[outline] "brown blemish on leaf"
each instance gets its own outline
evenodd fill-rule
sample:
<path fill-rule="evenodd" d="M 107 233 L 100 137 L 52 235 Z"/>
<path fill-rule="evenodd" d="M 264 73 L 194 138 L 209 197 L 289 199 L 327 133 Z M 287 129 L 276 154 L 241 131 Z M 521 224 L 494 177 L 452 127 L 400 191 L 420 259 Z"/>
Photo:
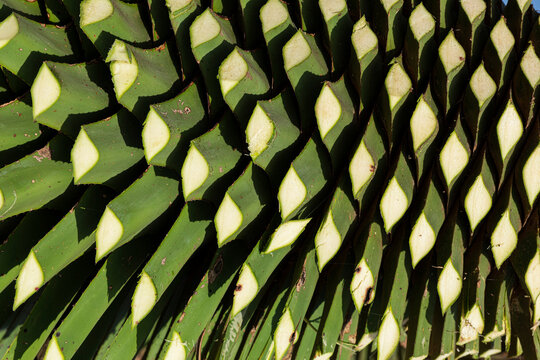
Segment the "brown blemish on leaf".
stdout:
<path fill-rule="evenodd" d="M 208 283 L 211 284 L 214 282 L 217 277 L 221 272 L 223 268 L 223 257 L 220 255 L 212 268 L 208 273 Z"/>
<path fill-rule="evenodd" d="M 302 270 L 302 272 L 298 281 L 297 282 L 296 287 L 296 291 L 299 292 L 304 285 L 306 280 L 306 267 L 305 269 L 306 263 L 304 262 Z"/>

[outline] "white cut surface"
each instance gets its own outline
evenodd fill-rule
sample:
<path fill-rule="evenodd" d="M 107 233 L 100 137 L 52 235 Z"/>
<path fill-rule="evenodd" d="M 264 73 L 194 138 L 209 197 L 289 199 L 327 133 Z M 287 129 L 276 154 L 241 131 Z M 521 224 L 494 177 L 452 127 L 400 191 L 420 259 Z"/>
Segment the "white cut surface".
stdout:
<path fill-rule="evenodd" d="M 469 159 L 469 154 L 458 138 L 455 132 L 453 132 L 448 139 L 440 154 L 440 165 L 448 188 L 452 182 L 463 170 L 467 164 Z"/>
<path fill-rule="evenodd" d="M 173 14 L 178 11 L 183 9 L 193 2 L 193 0 L 165 0 L 166 6 L 170 9 L 170 13 Z"/>
<path fill-rule="evenodd" d="M 82 128 L 79 133 L 72 149 L 71 154 L 71 158 L 73 166 L 73 171 L 74 181 L 77 182 L 95 166 L 99 159 L 99 152 L 83 128 Z"/>
<path fill-rule="evenodd" d="M 372 301 L 373 297 L 374 291 L 372 290 L 374 285 L 374 278 L 372 273 L 369 267 L 364 258 L 363 257 L 355 269 L 355 272 L 351 281 L 350 289 L 356 308 L 360 312 L 364 304 Z M 372 295 L 367 299 L 368 293 Z"/>
<path fill-rule="evenodd" d="M 49 68 L 46 63 L 43 63 L 31 87 L 31 92 L 33 115 L 34 119 L 51 107 L 57 101 L 60 96 L 61 90 L 61 86 L 56 77 Z"/>
<path fill-rule="evenodd" d="M 415 38 L 418 40 L 422 39 L 427 34 L 435 29 L 435 21 L 433 17 L 421 2 L 412 12 L 409 18 L 409 25 Z"/>
<path fill-rule="evenodd" d="M 527 194 L 527 198 L 531 208 L 540 190 L 540 145 L 535 148 L 529 158 L 524 165 L 522 173 L 524 185 Z"/>
<path fill-rule="evenodd" d="M 237 229 L 241 226 L 243 219 L 243 215 L 237 204 L 234 202 L 228 193 L 226 193 L 223 200 L 220 205 L 216 213 L 214 223 L 216 228 L 217 238 L 218 244 L 220 245 L 232 235 L 236 232 Z"/>
<path fill-rule="evenodd" d="M 344 0 L 319 0 L 319 6 L 322 13 L 325 21 L 327 22 L 344 10 L 347 6 L 346 1 Z"/>
<path fill-rule="evenodd" d="M 466 195 L 464 204 L 471 228 L 474 233 L 476 227 L 485 216 L 491 208 L 492 202 L 491 196 L 484 183 L 481 173 L 476 179 Z"/>
<path fill-rule="evenodd" d="M 532 300 L 536 301 L 540 294 L 540 250 L 537 249 L 536 253 L 530 262 L 527 268 L 525 275 L 525 280 L 528 289 L 531 295 Z"/>
<path fill-rule="evenodd" d="M 251 116 L 246 129 L 246 137 L 251 157 L 254 160 L 263 152 L 265 151 L 273 136 L 275 127 L 274 124 L 259 104 L 257 104 Z"/>
<path fill-rule="evenodd" d="M 319 270 L 320 272 L 328 262 L 328 261 L 332 259 L 338 251 L 341 245 L 341 236 L 335 225 L 333 218 L 332 212 L 330 209 L 325 220 L 318 231 L 315 237 L 315 244 Z"/>
<path fill-rule="evenodd" d="M 333 352 L 330 352 L 326 353 L 316 356 L 313 360 L 327 360 L 331 358 L 333 354 Z"/>
<path fill-rule="evenodd" d="M 151 161 L 157 154 L 165 148 L 170 139 L 170 131 L 168 125 L 163 120 L 159 114 L 155 111 L 153 107 L 150 107 L 150 110 L 147 116 L 142 132 L 142 139 L 145 156 L 147 161 Z"/>
<path fill-rule="evenodd" d="M 462 345 L 477 339 L 479 335 L 483 332 L 484 324 L 483 316 L 477 303 L 473 308 L 461 319 L 460 330 L 460 335 L 457 344 Z"/>
<path fill-rule="evenodd" d="M 412 230 L 409 241 L 410 248 L 413 268 L 429 253 L 435 244 L 436 236 L 433 229 L 427 220 L 424 212 L 423 211 L 417 220 Z"/>
<path fill-rule="evenodd" d="M 464 1 L 460 1 L 461 6 L 469 19 L 470 22 L 472 22 L 479 16 L 486 11 L 486 5 L 484 1 L 482 0 L 462 0 Z"/>
<path fill-rule="evenodd" d="M 473 74 L 470 81 L 470 85 L 471 89 L 477 100 L 480 109 L 487 101 L 493 97 L 497 89 L 497 87 L 495 83 L 485 69 L 482 63 Z"/>
<path fill-rule="evenodd" d="M 353 26 L 353 32 L 351 38 L 352 44 L 356 54 L 357 59 L 360 60 L 369 52 L 377 47 L 378 40 L 374 32 L 370 28 L 364 16 Z"/>
<path fill-rule="evenodd" d="M 523 125 L 520 117 L 514 105 L 510 101 L 496 126 L 501 158 L 504 161 L 509 153 L 514 147 L 523 134 Z"/>
<path fill-rule="evenodd" d="M 190 27 L 190 35 L 191 45 L 192 49 L 213 39 L 218 36 L 221 30 L 220 25 L 214 16 L 209 8 L 200 15 L 195 19 Z"/>
<path fill-rule="evenodd" d="M 289 70 L 298 65 L 308 58 L 311 54 L 311 49 L 307 41 L 301 31 L 299 29 L 283 47 L 283 54 L 284 64 L 285 70 Z"/>
<path fill-rule="evenodd" d="M 371 333 L 365 333 L 360 340 L 356 346 L 356 350 L 359 351 L 360 351 L 372 343 L 377 337 L 378 333 L 377 332 L 373 332 Z"/>
<path fill-rule="evenodd" d="M 186 360 L 186 351 L 185 346 L 178 332 L 174 331 L 172 340 L 169 343 L 169 347 L 165 356 L 164 360 Z"/>
<path fill-rule="evenodd" d="M 4 198 L 2 190 L 0 188 L 0 208 L 1 210 L 4 204 Z"/>
<path fill-rule="evenodd" d="M 43 359 L 46 360 L 64 360 L 64 356 L 60 347 L 58 343 L 57 338 L 54 334 L 48 344 L 46 352 Z"/>
<path fill-rule="evenodd" d="M 539 84 L 540 80 L 540 60 L 536 54 L 532 44 L 530 44 L 522 58 L 520 67 L 528 80 L 532 88 L 536 88 Z"/>
<path fill-rule="evenodd" d="M 282 24 L 288 19 L 289 15 L 288 11 L 284 4 L 279 0 L 270 0 L 260 9 L 260 18 L 262 25 L 263 32 L 265 33 L 277 27 Z"/>
<path fill-rule="evenodd" d="M 120 99 L 123 95 L 133 84 L 137 78 L 138 74 L 138 65 L 134 56 L 129 51 L 125 43 L 116 39 L 108 54 L 106 61 L 110 61 L 110 68 L 115 92 L 117 99 Z"/>
<path fill-rule="evenodd" d="M 209 167 L 207 162 L 203 155 L 198 150 L 192 142 L 181 170 L 182 182 L 182 186 L 184 197 L 185 199 L 193 192 L 201 186 L 202 186 L 208 177 L 209 173 Z"/>
<path fill-rule="evenodd" d="M 240 54 L 238 49 L 234 49 L 221 64 L 218 71 L 218 76 L 223 97 L 236 86 L 246 75 L 248 71 L 248 66 L 246 62 Z"/>
<path fill-rule="evenodd" d="M 385 87 L 387 91 L 388 95 L 390 108 L 391 110 L 404 98 L 408 95 L 412 88 L 412 84 L 410 79 L 407 74 L 403 68 L 399 63 L 395 63 L 389 71 L 387 76 L 385 80 Z"/>
<path fill-rule="evenodd" d="M 510 220 L 509 210 L 506 210 L 497 224 L 491 236 L 491 248 L 496 265 L 499 269 L 503 263 L 512 253 L 516 247 L 518 239 L 517 234 Z"/>
<path fill-rule="evenodd" d="M 513 35 L 508 28 L 505 20 L 503 16 L 496 24 L 493 28 L 490 34 L 490 38 L 497 52 L 499 59 L 503 60 L 507 54 L 511 51 L 515 43 L 515 39 Z"/>
<path fill-rule="evenodd" d="M 31 250 L 21 269 L 16 281 L 16 289 L 13 308 L 15 310 L 42 286 L 44 279 L 43 271 L 33 251 Z"/>
<path fill-rule="evenodd" d="M 240 274 L 237 282 L 233 300 L 232 310 L 232 318 L 241 311 L 247 306 L 248 306 L 255 297 L 257 293 L 259 288 L 257 280 L 254 275 L 249 265 L 244 264 L 242 270 Z"/>
<path fill-rule="evenodd" d="M 527 1 L 529 0 L 517 0 L 517 2 L 523 14 L 523 12 L 525 12 L 527 4 L 531 4 Z"/>
<path fill-rule="evenodd" d="M 379 328 L 379 332 L 377 340 L 377 360 L 388 360 L 395 350 L 399 342 L 400 332 L 399 326 L 395 318 L 391 309 L 387 309 L 381 324 Z"/>
<path fill-rule="evenodd" d="M 307 194 L 307 190 L 304 184 L 296 172 L 292 164 L 279 187 L 278 198 L 281 215 L 282 219 L 286 219 L 289 215 L 301 205 Z"/>
<path fill-rule="evenodd" d="M 401 218 L 408 208 L 408 201 L 405 193 L 397 181 L 393 176 L 382 197 L 380 204 L 380 213 L 383 218 L 386 232 L 390 232 L 392 228 Z"/>
<path fill-rule="evenodd" d="M 381 0 L 382 3 L 387 13 L 388 13 L 393 6 L 400 1 L 398 0 Z"/>
<path fill-rule="evenodd" d="M 157 300 L 157 294 L 156 289 L 152 280 L 148 274 L 143 271 L 140 278 L 134 293 L 131 306 L 132 310 L 132 328 L 139 324 L 140 321 L 151 311 L 155 304 Z"/>
<path fill-rule="evenodd" d="M 288 308 L 281 317 L 276 328 L 274 336 L 274 340 L 276 356 L 276 360 L 281 360 L 287 352 L 288 349 L 291 344 L 291 339 L 295 334 L 295 328 L 290 312 L 289 308 Z"/>
<path fill-rule="evenodd" d="M 450 31 L 446 37 L 441 44 L 438 51 L 441 61 L 445 69 L 446 74 L 448 74 L 454 69 L 465 63 L 466 54 L 463 48 L 457 40 L 454 35 L 453 31 Z"/>
<path fill-rule="evenodd" d="M 80 5 L 80 26 L 83 27 L 95 23 L 99 22 L 109 17 L 113 14 L 114 10 L 113 5 L 110 0 L 83 0 Z"/>
<path fill-rule="evenodd" d="M 107 206 L 98 224 L 96 231 L 96 261 L 100 260 L 104 256 L 116 245 L 121 238 L 123 233 L 123 225 L 114 212 Z"/>
<path fill-rule="evenodd" d="M 420 101 L 419 101 L 411 118 L 410 126 L 413 143 L 414 151 L 417 151 L 420 146 L 433 134 L 436 129 L 438 124 L 438 120 L 430 106 L 426 102 L 423 97 L 420 97 Z"/>
<path fill-rule="evenodd" d="M 333 128 L 340 118 L 342 110 L 340 102 L 328 84 L 325 84 L 322 89 L 315 105 L 315 114 L 321 138 L 324 139 L 328 132 Z"/>
<path fill-rule="evenodd" d="M 297 239 L 304 230 L 311 218 L 306 219 L 298 220 L 293 220 L 286 222 L 282 224 L 276 229 L 272 235 L 267 248 L 264 253 L 269 253 L 278 249 L 282 248 L 291 244 Z"/>
<path fill-rule="evenodd" d="M 461 277 L 455 268 L 451 260 L 449 259 L 444 266 L 439 276 L 437 285 L 437 289 L 440 301 L 442 314 L 444 314 L 451 305 L 456 301 L 459 296 L 461 292 L 462 286 L 462 281 Z"/>
<path fill-rule="evenodd" d="M 19 27 L 18 22 L 16 17 L 13 13 L 10 15 L 0 23 L 0 50 L 4 47 L 17 35 L 19 31 Z"/>
<path fill-rule="evenodd" d="M 353 191 L 355 197 L 365 184 L 374 176 L 375 170 L 375 163 L 365 144 L 363 140 L 362 140 L 353 157 L 349 166 L 349 172 L 351 180 Z"/>

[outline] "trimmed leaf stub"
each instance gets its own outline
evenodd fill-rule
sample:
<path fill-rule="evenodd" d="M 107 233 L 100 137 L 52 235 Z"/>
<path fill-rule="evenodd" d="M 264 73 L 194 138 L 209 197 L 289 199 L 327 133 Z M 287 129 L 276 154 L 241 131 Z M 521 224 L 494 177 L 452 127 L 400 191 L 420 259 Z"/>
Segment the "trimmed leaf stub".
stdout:
<path fill-rule="evenodd" d="M 223 97 L 230 91 L 247 75 L 248 71 L 248 65 L 239 52 L 236 47 L 222 63 L 219 68 L 218 72 L 218 76 Z"/>
<path fill-rule="evenodd" d="M 437 285 L 437 289 L 439 296 L 441 306 L 441 310 L 443 315 L 451 305 L 456 301 L 459 296 L 461 292 L 462 286 L 462 281 L 461 277 L 449 259 L 444 266 L 442 271 L 439 277 Z"/>
<path fill-rule="evenodd" d="M 4 197 L 2 192 L 0 188 L 0 209 L 2 209 L 4 205 Z"/>
<path fill-rule="evenodd" d="M 223 200 L 220 205 L 216 213 L 214 223 L 216 228 L 218 245 L 220 245 L 232 235 L 236 232 L 236 231 L 242 224 L 243 219 L 243 215 L 237 204 L 231 198 L 228 193 L 226 193 Z"/>
<path fill-rule="evenodd" d="M 260 13 L 260 17 L 262 25 L 263 32 L 266 33 L 271 30 L 277 27 L 285 22 L 289 16 L 288 10 L 283 3 L 279 0 L 269 0 L 265 5 L 261 7 Z"/>
<path fill-rule="evenodd" d="M 465 63 L 466 56 L 465 52 L 463 48 L 454 36 L 454 32 L 450 31 L 446 38 L 442 42 L 438 50 L 440 59 L 447 75 L 455 69 L 461 66 Z"/>
<path fill-rule="evenodd" d="M 465 208 L 468 218 L 473 233 L 477 226 L 491 208 L 492 202 L 491 196 L 484 183 L 481 173 L 476 179 L 466 195 L 465 202 Z"/>
<path fill-rule="evenodd" d="M 362 17 L 354 26 L 351 38 L 351 41 L 356 54 L 357 59 L 360 60 L 364 58 L 370 51 L 376 48 L 378 44 L 378 40 L 376 35 L 370 28 L 367 22 L 365 17 Z"/>
<path fill-rule="evenodd" d="M 123 232 L 123 225 L 114 212 L 107 206 L 98 224 L 96 231 L 96 262 L 105 256 L 121 239 Z"/>
<path fill-rule="evenodd" d="M 193 192 L 203 185 L 209 174 L 209 167 L 207 161 L 194 145 L 192 144 L 188 152 L 181 171 L 182 179 L 182 186 L 184 198 L 186 198 Z"/>
<path fill-rule="evenodd" d="M 284 64 L 285 70 L 289 70 L 298 65 L 308 58 L 311 54 L 311 49 L 307 41 L 301 31 L 298 31 L 285 45 L 283 48 L 283 54 Z"/>
<path fill-rule="evenodd" d="M 80 26 L 83 27 L 95 23 L 99 22 L 111 16 L 114 12 L 114 8 L 110 0 L 83 0 L 80 5 Z"/>
<path fill-rule="evenodd" d="M 169 343 L 169 347 L 165 356 L 164 360 L 186 360 L 186 352 L 185 345 L 182 340 L 178 332 L 174 331 L 172 340 Z"/>
<path fill-rule="evenodd" d="M 155 108 L 151 107 L 147 117 L 142 132 L 142 140 L 145 157 L 149 162 L 161 151 L 165 148 L 170 139 L 170 131 L 168 126 L 154 109 Z"/>
<path fill-rule="evenodd" d="M 400 332 L 399 326 L 395 318 L 391 309 L 387 309 L 379 329 L 377 340 L 377 359 L 382 360 L 387 360 L 392 355 L 396 348 L 399 342 Z"/>
<path fill-rule="evenodd" d="M 71 152 L 71 158 L 73 166 L 73 171 L 74 181 L 77 182 L 95 166 L 99 159 L 99 154 L 98 150 L 84 129 L 80 130 Z"/>
<path fill-rule="evenodd" d="M 120 99 L 123 95 L 134 83 L 138 76 L 138 65 L 135 58 L 124 42 L 116 39 L 109 51 L 105 62 L 110 62 L 110 68 L 115 92 L 117 99 Z"/>
<path fill-rule="evenodd" d="M 307 225 L 311 219 L 298 220 L 294 220 L 286 222 L 282 224 L 275 230 L 270 239 L 269 244 L 264 252 L 267 254 L 273 251 L 280 249 L 289 245 L 293 243 L 300 235 L 304 230 Z"/>
<path fill-rule="evenodd" d="M 262 153 L 265 151 L 274 134 L 275 126 L 266 113 L 259 104 L 257 104 L 248 123 L 246 130 L 246 138 L 250 155 L 253 160 L 257 158 Z"/>
<path fill-rule="evenodd" d="M 239 276 L 235 289 L 233 303 L 231 313 L 233 317 L 241 311 L 250 304 L 257 294 L 259 288 L 257 280 L 254 275 L 250 265 L 244 264 Z"/>
<path fill-rule="evenodd" d="M 289 308 L 287 309 L 280 319 L 274 334 L 274 342 L 275 346 L 276 360 L 281 360 L 286 354 L 290 346 L 294 343 L 296 339 L 295 326 L 291 316 Z"/>
<path fill-rule="evenodd" d="M 430 137 L 436 129 L 438 124 L 438 120 L 430 106 L 426 102 L 422 96 L 420 99 L 412 116 L 410 125 L 413 142 L 413 148 L 415 153 L 425 141 L 430 138 Z"/>
<path fill-rule="evenodd" d="M 469 155 L 465 148 L 461 142 L 455 132 L 453 132 L 448 139 L 440 154 L 440 165 L 448 188 L 460 173 L 463 171 L 469 160 Z"/>
<path fill-rule="evenodd" d="M 341 236 L 337 229 L 333 219 L 332 211 L 330 209 L 325 220 L 318 231 L 315 237 L 315 246 L 317 255 L 319 272 L 321 271 L 328 262 L 328 261 L 332 259 L 338 251 L 341 245 Z"/>
<path fill-rule="evenodd" d="M 23 265 L 16 282 L 16 290 L 13 308 L 15 310 L 39 289 L 42 285 L 44 281 L 44 275 L 41 266 L 37 260 L 33 251 L 31 251 Z"/>
<path fill-rule="evenodd" d="M 322 89 L 315 105 L 315 113 L 320 134 L 322 139 L 323 139 L 334 126 L 340 118 L 342 110 L 340 102 L 328 84 L 325 84 Z"/>
<path fill-rule="evenodd" d="M 360 262 L 355 269 L 355 272 L 352 279 L 350 287 L 351 294 L 357 310 L 360 312 L 364 304 L 369 303 L 374 299 L 374 278 L 372 273 L 366 261 L 362 258 Z"/>
<path fill-rule="evenodd" d="M 497 87 L 495 83 L 485 69 L 482 63 L 473 74 L 470 81 L 470 86 L 475 97 L 476 97 L 479 107 L 482 107 L 488 100 L 492 98 L 496 91 Z"/>
<path fill-rule="evenodd" d="M 522 173 L 524 186 L 527 194 L 527 198 L 530 206 L 532 207 L 533 204 L 540 191 L 540 178 L 538 169 L 540 169 L 540 145 L 536 147 L 536 148 L 530 156 L 524 165 Z"/>
<path fill-rule="evenodd" d="M 436 239 L 436 235 L 432 227 L 425 216 L 424 211 L 417 220 L 412 230 L 409 241 L 410 248 L 413 268 L 430 252 L 434 245 Z"/>
<path fill-rule="evenodd" d="M 499 269 L 503 263 L 512 253 L 516 247 L 518 239 L 516 231 L 511 223 L 509 210 L 506 210 L 497 224 L 491 236 L 491 248 L 496 265 Z"/>
<path fill-rule="evenodd" d="M 142 319 L 144 319 L 153 308 L 156 302 L 157 295 L 156 289 L 152 280 L 148 274 L 143 271 L 136 288 L 133 297 L 131 305 L 132 311 L 132 328 L 138 325 Z"/>
<path fill-rule="evenodd" d="M 18 34 L 19 30 L 19 25 L 17 19 L 13 13 L 0 23 L 0 50 L 10 42 L 11 38 L 12 39 Z"/>
<path fill-rule="evenodd" d="M 338 16 L 345 8 L 346 10 L 347 5 L 345 0 L 319 0 L 319 6 L 324 18 L 326 22 L 330 21 L 333 17 Z"/>
<path fill-rule="evenodd" d="M 47 349 L 45 354 L 43 360 L 64 360 L 64 356 L 62 351 L 58 343 L 57 338 L 54 334 L 49 342 Z"/>
<path fill-rule="evenodd" d="M 503 60 L 506 56 L 512 49 L 515 43 L 515 39 L 513 35 L 508 28 L 506 24 L 505 18 L 501 17 L 501 18 L 496 24 L 493 28 L 490 34 L 491 41 L 496 49 L 499 59 Z"/>
<path fill-rule="evenodd" d="M 218 36 L 221 30 L 220 25 L 211 12 L 210 9 L 208 9 L 205 11 L 195 19 L 190 27 L 190 35 L 192 49 L 207 42 L 213 39 Z"/>
<path fill-rule="evenodd" d="M 434 29 L 436 25 L 435 21 L 433 17 L 425 7 L 423 3 L 420 3 L 411 13 L 409 20 L 409 25 L 416 40 L 420 40 Z"/>
<path fill-rule="evenodd" d="M 459 341 L 458 339 L 457 345 L 463 345 L 467 343 L 477 339 L 479 335 L 483 332 L 484 324 L 483 316 L 479 307 L 476 303 L 470 311 L 461 319 Z"/>
<path fill-rule="evenodd" d="M 540 250 L 537 249 L 536 253 L 530 262 L 525 273 L 525 282 L 533 300 L 534 301 L 539 298 L 540 294 Z"/>
<path fill-rule="evenodd" d="M 374 175 L 375 171 L 375 163 L 365 144 L 363 140 L 362 140 L 355 153 L 353 157 L 349 166 L 349 174 L 350 174 L 353 191 L 353 193 L 355 196 Z"/>
<path fill-rule="evenodd" d="M 390 232 L 395 224 L 399 221 L 406 211 L 408 207 L 408 200 L 405 193 L 397 181 L 395 177 L 393 177 L 385 191 L 381 200 L 380 207 L 381 216 L 383 217 L 386 232 Z"/>
<path fill-rule="evenodd" d="M 289 215 L 301 205 L 307 194 L 307 189 L 292 165 L 284 178 L 279 188 L 278 197 L 279 205 L 282 219 L 286 219 Z"/>
<path fill-rule="evenodd" d="M 514 147 L 523 134 L 523 125 L 520 117 L 514 105 L 510 101 L 498 122 L 496 127 L 501 159 L 504 161 L 509 153 Z"/>
<path fill-rule="evenodd" d="M 387 76 L 385 80 L 385 87 L 387 91 L 388 95 L 390 110 L 393 110 L 409 93 L 412 87 L 412 82 L 403 68 L 400 64 L 396 62 L 389 71 Z"/>
<path fill-rule="evenodd" d="M 41 114 L 47 110 L 53 105 L 54 105 L 60 96 L 61 90 L 61 86 L 56 77 L 49 68 L 46 63 L 43 63 L 32 85 L 31 90 L 33 117 L 35 119 Z"/>

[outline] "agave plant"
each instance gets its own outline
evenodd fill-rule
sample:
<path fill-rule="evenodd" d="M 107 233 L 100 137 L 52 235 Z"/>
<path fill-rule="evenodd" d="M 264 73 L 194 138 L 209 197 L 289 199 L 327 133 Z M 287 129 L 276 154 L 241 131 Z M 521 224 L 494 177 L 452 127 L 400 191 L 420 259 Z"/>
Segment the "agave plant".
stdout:
<path fill-rule="evenodd" d="M 529 0 L 355 0 L 2 0 L 0 4 L 0 333 L 0 359 L 162 359 L 424 359 L 512 357 L 540 358 L 540 118 L 540 18 Z"/>

